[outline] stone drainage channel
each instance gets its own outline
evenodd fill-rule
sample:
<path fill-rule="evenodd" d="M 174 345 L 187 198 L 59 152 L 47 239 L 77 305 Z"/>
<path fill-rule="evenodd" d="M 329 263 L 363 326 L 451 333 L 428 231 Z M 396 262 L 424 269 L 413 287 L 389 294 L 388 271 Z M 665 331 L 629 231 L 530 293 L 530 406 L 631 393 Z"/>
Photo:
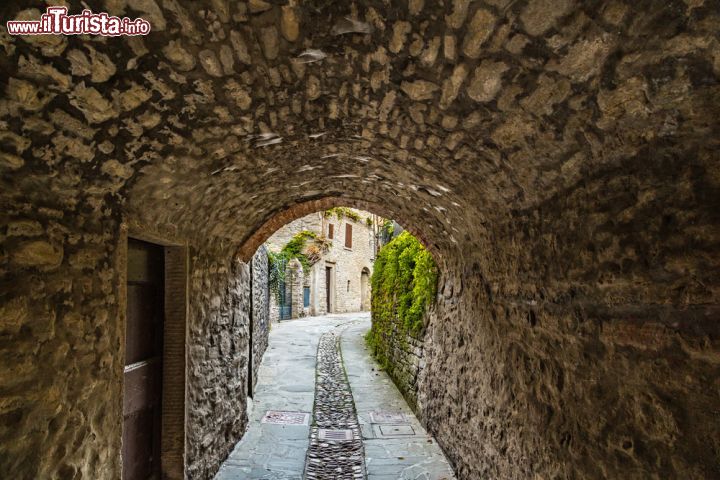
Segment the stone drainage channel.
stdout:
<path fill-rule="evenodd" d="M 344 325 L 322 335 L 319 341 L 317 360 L 314 418 L 306 460 L 304 476 L 305 480 L 353 480 L 366 478 L 363 441 L 352 393 L 343 364 L 340 349 L 340 340 L 342 332 L 348 325 Z"/>

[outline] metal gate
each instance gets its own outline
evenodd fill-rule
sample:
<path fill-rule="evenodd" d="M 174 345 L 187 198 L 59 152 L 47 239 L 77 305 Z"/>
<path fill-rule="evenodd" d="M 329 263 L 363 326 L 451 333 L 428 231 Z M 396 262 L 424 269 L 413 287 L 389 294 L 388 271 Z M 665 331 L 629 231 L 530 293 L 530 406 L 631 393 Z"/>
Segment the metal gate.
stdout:
<path fill-rule="evenodd" d="M 277 275 L 279 279 L 278 284 L 279 317 L 281 320 L 290 319 L 292 315 L 292 289 L 291 285 L 288 285 L 287 281 L 291 280 L 287 275 L 287 259 L 281 258 L 276 265 L 277 271 Z"/>
<path fill-rule="evenodd" d="M 279 296 L 280 318 L 281 320 L 290 319 L 292 314 L 292 290 L 291 286 L 288 286 L 284 279 L 279 282 Z"/>

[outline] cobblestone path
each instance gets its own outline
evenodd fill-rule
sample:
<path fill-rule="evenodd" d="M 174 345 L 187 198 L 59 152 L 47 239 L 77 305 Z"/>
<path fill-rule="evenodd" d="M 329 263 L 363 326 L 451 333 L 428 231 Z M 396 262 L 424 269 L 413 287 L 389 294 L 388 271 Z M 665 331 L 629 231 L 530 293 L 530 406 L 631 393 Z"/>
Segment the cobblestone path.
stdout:
<path fill-rule="evenodd" d="M 317 370 L 314 411 L 314 423 L 312 428 L 305 470 L 305 479 L 310 480 L 353 480 L 365 478 L 364 454 L 362 436 L 349 383 L 343 365 L 340 350 L 340 338 L 347 325 L 342 325 L 322 335 L 319 342 L 317 357 Z"/>

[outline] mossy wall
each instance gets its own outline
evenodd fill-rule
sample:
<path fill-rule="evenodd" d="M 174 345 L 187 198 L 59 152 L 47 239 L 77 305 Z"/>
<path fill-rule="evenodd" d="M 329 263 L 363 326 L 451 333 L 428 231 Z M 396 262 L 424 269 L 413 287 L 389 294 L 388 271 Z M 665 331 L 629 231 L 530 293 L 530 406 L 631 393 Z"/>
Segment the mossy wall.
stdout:
<path fill-rule="evenodd" d="M 417 403 L 417 391 L 416 382 L 419 371 L 424 366 L 423 353 L 423 339 L 428 309 L 432 306 L 436 292 L 437 278 L 437 267 L 431 255 L 415 236 L 408 232 L 404 232 L 383 247 L 378 254 L 371 279 L 372 295 L 371 309 L 372 313 L 372 328 L 365 337 L 375 356 L 391 377 L 411 405 L 415 410 Z"/>

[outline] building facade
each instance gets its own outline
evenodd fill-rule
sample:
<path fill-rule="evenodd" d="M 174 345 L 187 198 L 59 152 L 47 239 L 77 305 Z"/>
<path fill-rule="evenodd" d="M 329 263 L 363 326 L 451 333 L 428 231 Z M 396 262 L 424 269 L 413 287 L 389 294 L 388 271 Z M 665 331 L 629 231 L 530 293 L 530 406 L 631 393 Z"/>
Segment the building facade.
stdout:
<path fill-rule="evenodd" d="M 370 278 L 378 246 L 379 226 L 385 220 L 368 212 L 348 208 L 310 214 L 284 226 L 269 238 L 265 246 L 272 252 L 279 252 L 300 232 L 312 232 L 323 246 L 313 259 L 312 263 L 304 268 L 300 261 L 293 259 L 286 264 L 284 279 L 277 294 L 271 300 L 271 319 L 275 320 L 336 313 L 366 311 L 370 309 Z"/>

